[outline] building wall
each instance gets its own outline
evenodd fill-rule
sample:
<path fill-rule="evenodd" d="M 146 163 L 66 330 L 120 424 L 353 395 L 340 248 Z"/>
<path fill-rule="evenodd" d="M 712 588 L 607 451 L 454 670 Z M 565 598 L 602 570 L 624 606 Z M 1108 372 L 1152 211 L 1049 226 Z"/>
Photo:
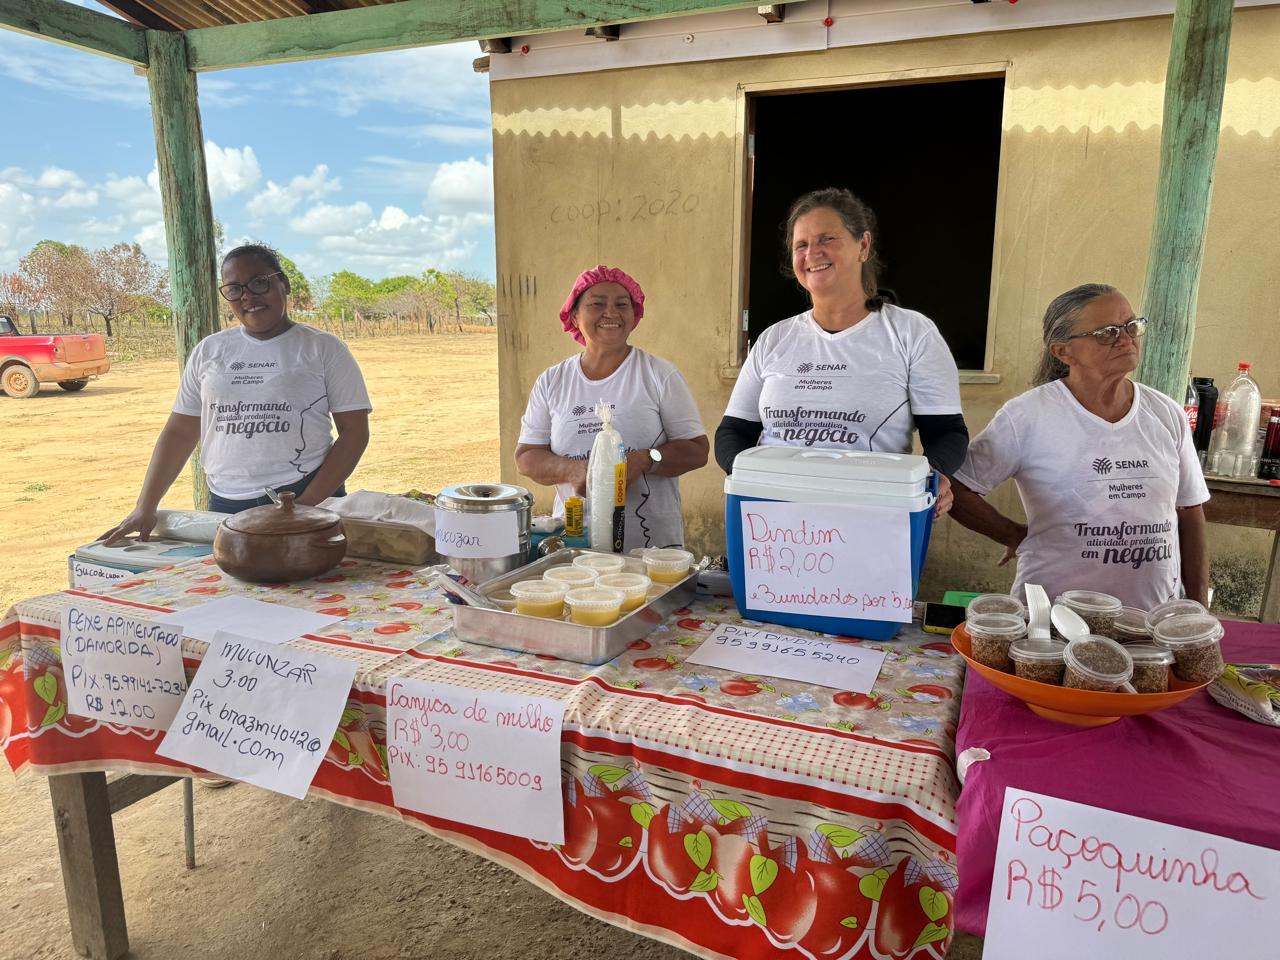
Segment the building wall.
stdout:
<path fill-rule="evenodd" d="M 644 284 L 647 313 L 631 342 L 677 364 L 689 382 L 711 435 L 722 414 L 732 385 L 738 315 L 741 195 L 736 185 L 744 151 L 739 86 L 868 78 L 962 75 L 976 64 L 1002 64 L 1006 72 L 1001 182 L 990 316 L 989 370 L 999 382 L 963 384 L 962 399 L 971 430 L 980 430 L 1004 401 L 1023 391 L 1040 350 L 1039 319 L 1049 299 L 1076 283 L 1098 279 L 1120 286 L 1140 309 L 1153 211 L 1164 85 L 1172 20 L 1168 17 L 904 42 L 753 59 L 668 65 L 492 83 L 497 234 L 500 392 L 504 479 L 517 480 L 513 455 L 526 396 L 537 374 L 577 349 L 559 327 L 557 312 L 575 275 L 600 261 L 623 266 Z M 1280 396 L 1280 151 L 1276 142 L 1280 124 L 1280 9 L 1262 8 L 1236 11 L 1221 140 L 1192 364 L 1194 373 L 1228 380 L 1238 359 L 1251 359 L 1265 395 Z M 993 565 L 1000 552 L 947 520 L 936 530 L 927 579 L 931 583 L 1001 585 L 1011 576 Z M 722 473 L 713 463 L 683 479 L 687 541 L 709 553 L 723 552 Z M 819 130 L 797 150 L 890 149 L 893 145 L 866 141 L 853 126 Z M 1015 491 L 1007 484 L 993 496 L 998 507 L 1018 514 Z M 1217 540 L 1256 551 L 1261 541 L 1233 531 Z"/>

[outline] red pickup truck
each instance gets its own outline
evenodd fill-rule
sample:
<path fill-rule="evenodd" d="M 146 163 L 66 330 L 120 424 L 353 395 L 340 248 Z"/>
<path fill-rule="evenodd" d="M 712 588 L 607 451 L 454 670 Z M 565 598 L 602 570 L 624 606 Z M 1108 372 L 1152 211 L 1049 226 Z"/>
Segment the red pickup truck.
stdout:
<path fill-rule="evenodd" d="M 11 317 L 0 315 L 0 389 L 11 398 L 23 399 L 35 396 L 42 383 L 56 383 L 66 391 L 83 390 L 90 378 L 105 374 L 110 368 L 103 336 L 99 334 L 47 335 L 24 336 L 20 334 L 15 321 Z"/>

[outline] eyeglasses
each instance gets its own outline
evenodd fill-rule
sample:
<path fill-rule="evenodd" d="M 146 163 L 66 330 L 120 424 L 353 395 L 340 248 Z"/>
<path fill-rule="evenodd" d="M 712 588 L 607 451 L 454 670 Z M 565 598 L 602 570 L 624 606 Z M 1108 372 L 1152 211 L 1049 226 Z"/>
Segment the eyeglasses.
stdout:
<path fill-rule="evenodd" d="M 270 288 L 272 278 L 283 275 L 282 270 L 272 273 L 253 277 L 246 284 L 234 283 L 228 283 L 219 287 L 219 291 L 223 298 L 230 302 L 235 302 L 242 298 L 246 290 L 254 294 L 260 295 L 266 293 Z"/>
<path fill-rule="evenodd" d="M 1089 332 L 1069 336 L 1064 339 L 1069 340 L 1087 337 L 1092 337 L 1102 346 L 1112 346 L 1118 343 L 1122 334 L 1127 334 L 1130 338 L 1135 340 L 1145 335 L 1149 320 L 1145 317 L 1137 317 L 1122 325 L 1108 325 Z"/>

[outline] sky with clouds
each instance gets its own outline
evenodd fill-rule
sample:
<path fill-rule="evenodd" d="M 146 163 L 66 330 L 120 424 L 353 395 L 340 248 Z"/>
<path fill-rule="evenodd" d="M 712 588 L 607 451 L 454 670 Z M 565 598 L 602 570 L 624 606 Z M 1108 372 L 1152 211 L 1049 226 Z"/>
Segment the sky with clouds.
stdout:
<path fill-rule="evenodd" d="M 223 224 L 228 245 L 247 239 L 268 242 L 293 259 L 309 277 L 349 269 L 376 279 L 430 268 L 463 270 L 494 278 L 492 159 L 487 75 L 473 73 L 471 61 L 481 53 L 474 42 L 347 58 L 205 73 L 198 78 L 213 213 Z M 102 57 L 0 29 L 0 100 L 4 105 L 6 135 L 0 152 L 0 272 L 10 271 L 37 241 L 47 238 L 94 247 L 135 240 L 159 263 L 166 257 L 146 80 L 130 67 Z M 104 13 L 104 8 L 86 0 L 82 5 Z"/>

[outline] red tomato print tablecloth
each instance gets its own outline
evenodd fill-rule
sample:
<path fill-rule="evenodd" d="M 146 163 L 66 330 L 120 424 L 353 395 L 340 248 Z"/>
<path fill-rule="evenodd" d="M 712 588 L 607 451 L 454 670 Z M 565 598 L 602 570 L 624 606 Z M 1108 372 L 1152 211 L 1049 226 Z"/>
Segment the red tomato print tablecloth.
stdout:
<path fill-rule="evenodd" d="M 61 609 L 69 601 L 145 618 L 233 594 L 344 616 L 325 637 L 302 637 L 288 644 L 355 661 L 358 669 L 342 720 L 310 789 L 313 795 L 404 821 L 494 860 L 589 914 L 709 958 L 944 958 L 954 929 L 953 896 L 957 887 L 954 740 L 964 665 L 947 642 L 908 626 L 896 641 L 869 645 L 889 651 L 874 691 L 867 695 L 689 665 L 684 660 L 720 622 L 741 622 L 731 601 L 702 597 L 610 663 L 596 667 L 458 642 L 447 602 L 412 570 L 351 559 L 325 577 L 291 585 L 251 585 L 227 577 L 206 559 L 103 586 L 98 593 L 69 591 L 20 602 L 0 620 L 0 742 L 11 767 L 47 775 L 105 770 L 173 774 L 187 769 L 154 754 L 161 733 L 69 716 L 58 643 Z M 566 704 L 561 756 L 567 841 L 558 848 L 400 810 L 393 804 L 386 763 L 385 688 L 390 675 L 561 700 Z M 189 674 L 198 666 L 206 644 L 188 639 L 183 648 Z"/>

